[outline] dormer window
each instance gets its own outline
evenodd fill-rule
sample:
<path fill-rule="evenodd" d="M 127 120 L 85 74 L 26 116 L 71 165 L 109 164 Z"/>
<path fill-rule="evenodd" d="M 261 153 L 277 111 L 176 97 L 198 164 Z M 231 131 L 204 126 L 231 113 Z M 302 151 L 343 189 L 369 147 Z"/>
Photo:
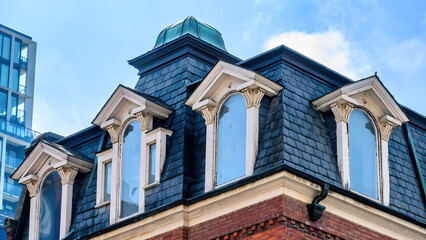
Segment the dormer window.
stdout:
<path fill-rule="evenodd" d="M 160 127 L 153 129 L 154 118 L 161 119 L 167 118 L 172 112 L 171 108 L 154 98 L 120 85 L 112 95 L 109 100 L 99 113 L 93 123 L 108 131 L 111 137 L 112 148 L 97 154 L 98 159 L 97 208 L 110 204 L 110 224 L 143 212 L 145 205 L 145 189 L 156 186 L 160 183 L 161 170 L 164 163 L 166 152 L 166 137 L 172 135 L 172 131 Z M 113 186 L 109 194 L 105 194 L 109 191 L 108 185 Z M 111 169 L 110 175 L 105 171 Z"/>
<path fill-rule="evenodd" d="M 368 115 L 363 111 L 355 108 L 350 115 L 349 120 L 349 151 L 350 173 L 350 189 L 378 200 L 379 199 L 378 186 L 378 162 L 377 147 L 376 126 Z"/>
<path fill-rule="evenodd" d="M 41 186 L 40 207 L 40 212 L 39 219 L 40 225 L 39 236 L 39 240 L 43 240 L 60 239 L 60 233 L 61 211 L 61 204 L 62 188 L 61 179 L 57 171 L 53 171 L 47 175 Z"/>
<path fill-rule="evenodd" d="M 140 189 L 140 175 L 141 171 L 140 167 L 141 157 L 141 131 L 140 124 L 136 121 L 132 121 L 125 129 L 123 136 L 122 145 L 122 158 L 120 190 L 121 201 L 120 202 L 120 218 L 124 218 L 133 214 L 139 212 L 140 201 L 139 197 Z"/>
<path fill-rule="evenodd" d="M 390 195 L 388 144 L 389 138 L 393 129 L 408 121 L 404 113 L 389 93 L 376 76 L 373 76 L 342 87 L 312 102 L 317 110 L 324 112 L 330 110 L 333 112 L 336 124 L 337 162 L 343 187 L 389 206 Z"/>
<path fill-rule="evenodd" d="M 227 98 L 221 107 L 219 112 L 218 119 L 217 156 L 217 162 L 216 185 L 219 186 L 244 176 L 246 168 L 245 164 L 246 154 L 246 109 L 244 97 L 240 94 L 234 94 Z"/>
<path fill-rule="evenodd" d="M 26 186 L 29 192 L 30 199 L 29 234 L 29 239 L 41 240 L 46 239 L 61 239 L 67 235 L 71 223 L 71 219 L 73 204 L 73 192 L 74 180 L 78 172 L 86 173 L 90 171 L 93 165 L 90 160 L 79 154 L 60 145 L 42 140 L 41 140 L 14 173 L 11 178 Z"/>
<path fill-rule="evenodd" d="M 259 128 L 259 111 L 260 103 L 264 95 L 271 97 L 276 95 L 283 88 L 276 83 L 259 75 L 252 71 L 227 63 L 219 61 L 205 78 L 186 102 L 186 105 L 190 106 L 194 110 L 201 113 L 205 120 L 206 128 L 206 136 L 205 191 L 207 192 L 241 178 L 249 176 L 253 174 L 257 151 Z"/>

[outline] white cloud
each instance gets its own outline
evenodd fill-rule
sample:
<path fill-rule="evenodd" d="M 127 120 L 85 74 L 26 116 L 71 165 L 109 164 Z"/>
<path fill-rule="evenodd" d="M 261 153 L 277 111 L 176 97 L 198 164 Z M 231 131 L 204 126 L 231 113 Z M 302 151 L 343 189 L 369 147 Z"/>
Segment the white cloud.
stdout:
<path fill-rule="evenodd" d="M 371 73 L 371 67 L 365 62 L 365 58 L 360 50 L 356 50 L 350 43 L 346 41 L 342 33 L 334 30 L 329 30 L 325 32 L 309 33 L 294 31 L 284 33 L 270 37 L 264 44 L 264 49 L 270 49 L 280 45 L 284 45 L 323 64 L 328 67 L 355 80 L 365 76 Z"/>
<path fill-rule="evenodd" d="M 390 66 L 394 69 L 400 69 L 404 71 L 404 72 L 409 71 L 424 71 L 424 67 L 426 66 L 426 43 L 417 38 L 412 38 L 395 45 L 390 46 L 387 52 L 389 54 L 387 59 L 388 59 Z"/>

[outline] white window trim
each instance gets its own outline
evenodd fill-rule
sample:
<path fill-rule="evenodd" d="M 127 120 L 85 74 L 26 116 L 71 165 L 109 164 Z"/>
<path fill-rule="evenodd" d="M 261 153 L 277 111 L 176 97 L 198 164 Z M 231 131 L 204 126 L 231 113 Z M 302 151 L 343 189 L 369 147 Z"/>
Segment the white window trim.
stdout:
<path fill-rule="evenodd" d="M 138 121 L 141 128 L 141 162 L 140 171 L 141 175 L 140 180 L 139 207 L 138 212 L 131 216 L 144 212 L 145 188 L 146 188 L 144 174 L 146 169 L 143 154 L 145 147 L 145 134 L 152 129 L 153 118 L 166 119 L 172 113 L 171 109 L 163 104 L 159 104 L 146 98 L 135 90 L 119 85 L 110 98 L 95 118 L 92 123 L 101 127 L 102 129 L 107 130 L 111 137 L 112 149 L 111 157 L 112 161 L 111 184 L 110 217 L 110 225 L 130 217 L 120 218 L 120 194 L 122 154 L 122 139 L 123 131 L 131 121 Z M 102 178 L 98 178 L 98 184 L 97 188 L 101 187 L 104 183 L 99 182 Z M 97 196 L 97 202 L 102 202 L 101 196 Z M 165 144 L 164 148 L 159 150 L 165 152 Z M 163 153 L 159 159 L 164 158 Z M 101 172 L 102 176 L 105 174 Z"/>
<path fill-rule="evenodd" d="M 367 116 L 374 126 L 375 134 L 376 161 L 376 165 L 377 167 L 376 171 L 377 181 L 378 199 L 376 199 L 363 193 L 356 191 L 351 188 L 350 167 L 351 164 L 349 144 L 349 124 L 352 123 L 346 123 L 348 131 L 346 133 L 343 137 L 348 139 L 348 149 L 347 147 L 348 156 L 349 172 L 347 178 L 347 183 L 342 184 L 345 186 L 351 191 L 377 202 L 384 202 L 385 195 L 384 190 L 389 179 L 384 179 L 387 177 L 382 176 L 384 166 L 382 166 L 383 163 L 381 151 L 382 151 L 379 125 L 371 114 L 368 110 L 362 108 L 352 107 L 348 116 L 348 122 L 349 122 L 350 115 L 354 110 L 358 110 L 363 112 Z"/>
<path fill-rule="evenodd" d="M 68 232 L 71 222 L 73 189 L 74 179 L 79 171 L 85 173 L 89 172 L 94 164 L 78 158 L 70 153 L 60 145 L 54 147 L 49 143 L 42 140 L 36 146 L 30 154 L 19 167 L 11 177 L 15 180 L 18 180 L 20 184 L 26 185 L 29 192 L 30 199 L 29 233 L 29 239 L 39 240 L 39 225 L 41 189 L 42 183 L 46 177 L 53 171 L 57 171 L 61 179 L 62 186 L 61 205 L 60 238 L 65 237 Z"/>
<path fill-rule="evenodd" d="M 252 71 L 221 61 L 219 61 L 213 69 L 209 73 L 186 102 L 185 104 L 189 106 L 194 110 L 201 113 L 205 120 L 206 126 L 205 183 L 205 193 L 219 187 L 229 184 L 237 179 L 216 187 L 217 143 L 217 115 L 220 108 L 224 101 L 231 95 L 236 93 L 242 94 L 246 102 L 247 111 L 246 116 L 246 170 L 244 178 L 253 174 L 258 147 L 259 123 L 259 111 L 260 103 L 264 95 L 271 97 L 277 95 L 282 88 L 282 86 Z"/>
<path fill-rule="evenodd" d="M 171 136 L 173 132 L 164 128 L 160 127 L 150 131 L 148 130 L 152 128 L 152 115 L 145 115 L 144 121 L 145 121 L 147 127 L 145 129 L 141 128 L 141 149 L 140 164 L 139 203 L 139 207 L 138 212 L 124 218 L 120 218 L 121 202 L 120 200 L 121 196 L 121 184 L 122 162 L 122 152 L 124 131 L 129 124 L 134 121 L 140 121 L 140 119 L 136 117 L 131 117 L 125 121 L 125 124 L 122 124 L 120 128 L 119 140 L 113 144 L 111 155 L 112 157 L 112 167 L 111 182 L 112 190 L 111 188 L 110 213 L 110 220 L 111 224 L 116 222 L 121 221 L 133 216 L 144 212 L 145 204 L 145 190 L 160 184 L 160 178 L 166 155 L 166 140 L 167 136 Z M 155 142 L 157 144 L 156 153 L 156 178 L 154 183 L 147 185 L 148 180 L 149 162 L 147 156 L 149 153 L 149 145 Z M 103 185 L 103 178 L 99 178 L 98 187 Z M 99 201 L 101 201 L 101 196 L 99 196 Z M 105 159 L 109 159 L 106 155 Z M 100 173 L 104 176 L 104 172 Z"/>
<path fill-rule="evenodd" d="M 161 174 L 165 160 L 166 154 L 166 141 L 167 136 L 171 136 L 173 133 L 173 131 L 160 127 L 155 129 L 148 132 L 143 132 L 143 138 L 141 155 L 144 156 L 142 162 L 144 167 L 143 171 L 145 174 L 144 182 L 142 186 L 145 189 L 151 188 L 157 186 L 160 182 Z M 155 143 L 156 145 L 155 162 L 155 181 L 149 185 L 149 160 L 150 162 L 149 155 L 149 146 Z"/>
<path fill-rule="evenodd" d="M 110 204 L 110 200 L 106 201 L 105 202 L 104 196 L 106 186 L 105 185 L 105 172 L 106 174 L 105 165 L 108 163 L 112 162 L 113 154 L 113 149 L 111 148 L 107 150 L 96 154 L 97 156 L 97 184 L 96 203 L 95 208 L 99 208 Z"/>
<path fill-rule="evenodd" d="M 343 187 L 372 200 L 380 202 L 387 206 L 390 204 L 390 187 L 389 164 L 388 143 L 392 130 L 404 123 L 409 121 L 405 114 L 376 76 L 373 76 L 342 87 L 312 102 L 316 109 L 323 112 L 330 110 L 334 114 L 336 125 L 337 162 Z M 350 189 L 350 167 L 348 126 L 349 122 L 349 117 L 354 108 L 362 109 L 369 116 L 376 128 L 376 134 L 377 142 L 376 144 L 378 159 L 377 169 L 378 173 L 378 188 L 379 200 L 370 197 Z"/>

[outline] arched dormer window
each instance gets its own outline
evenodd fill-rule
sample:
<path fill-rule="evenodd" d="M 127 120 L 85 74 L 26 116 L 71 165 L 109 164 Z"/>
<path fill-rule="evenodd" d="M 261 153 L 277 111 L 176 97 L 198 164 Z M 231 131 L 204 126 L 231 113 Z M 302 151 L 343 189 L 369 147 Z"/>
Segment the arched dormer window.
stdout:
<path fill-rule="evenodd" d="M 271 97 L 276 96 L 282 88 L 282 86 L 252 71 L 221 61 L 219 61 L 191 95 L 185 104 L 201 114 L 205 120 L 206 128 L 205 176 L 205 183 L 204 187 L 205 193 L 240 178 L 249 176 L 253 174 L 257 153 L 259 130 L 259 110 L 261 101 L 264 95 Z"/>
<path fill-rule="evenodd" d="M 60 239 L 61 202 L 62 188 L 61 179 L 57 171 L 53 171 L 47 175 L 41 186 L 40 207 L 39 223 L 40 228 L 39 233 L 39 240 Z"/>
<path fill-rule="evenodd" d="M 30 200 L 29 221 L 28 238 L 36 240 L 47 239 L 62 239 L 68 234 L 73 210 L 73 193 L 74 181 L 78 172 L 87 173 L 92 169 L 93 165 L 90 159 L 67 148 L 57 143 L 49 142 L 41 139 L 14 173 L 11 178 L 26 186 L 29 193 Z"/>
<path fill-rule="evenodd" d="M 372 120 L 363 110 L 355 109 L 350 113 L 348 130 L 349 134 L 349 150 L 350 172 L 350 188 L 353 190 L 373 198 L 375 199 L 379 199 L 378 188 L 378 169 L 377 140 L 376 127 Z"/>
<path fill-rule="evenodd" d="M 217 164 L 216 185 L 218 186 L 234 180 L 244 176 L 246 169 L 245 163 L 246 155 L 246 109 L 244 97 L 240 94 L 234 94 L 227 99 L 221 107 L 218 116 L 218 122 L 217 153 Z"/>
<path fill-rule="evenodd" d="M 346 85 L 317 99 L 312 102 L 316 109 L 323 112 L 331 110 L 334 116 L 336 124 L 336 146 L 337 160 L 342 186 L 346 188 L 362 194 L 371 198 L 388 206 L 390 202 L 390 187 L 388 142 L 393 129 L 408 121 L 407 117 L 394 99 L 375 75 Z"/>
<path fill-rule="evenodd" d="M 97 179 L 96 208 L 102 208 L 110 204 L 110 225 L 134 215 L 144 212 L 145 202 L 145 190 L 159 185 L 162 171 L 166 156 L 166 150 L 167 136 L 171 136 L 173 132 L 162 127 L 153 128 L 153 120 L 167 119 L 174 109 L 157 99 L 125 86 L 119 85 L 108 101 L 92 122 L 110 133 L 112 148 L 97 153 Z"/>
<path fill-rule="evenodd" d="M 139 210 L 140 175 L 141 149 L 141 130 L 139 122 L 133 121 L 128 124 L 123 133 L 122 161 L 121 174 L 121 184 L 120 218 L 126 217 L 138 212 Z"/>

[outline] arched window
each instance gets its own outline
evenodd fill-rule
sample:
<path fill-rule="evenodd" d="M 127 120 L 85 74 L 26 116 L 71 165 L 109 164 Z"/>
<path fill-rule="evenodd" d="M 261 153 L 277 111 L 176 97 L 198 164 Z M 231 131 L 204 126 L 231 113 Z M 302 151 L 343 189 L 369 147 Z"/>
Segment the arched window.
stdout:
<path fill-rule="evenodd" d="M 126 128 L 124 132 L 123 139 L 122 162 L 121 185 L 121 199 L 120 218 L 126 217 L 138 212 L 139 210 L 140 175 L 141 139 L 141 130 L 140 125 L 138 121 L 132 121 Z"/>
<path fill-rule="evenodd" d="M 349 119 L 349 150 L 350 172 L 350 187 L 351 189 L 376 199 L 378 199 L 378 179 L 376 137 L 376 129 L 374 124 L 368 115 L 360 110 L 353 110 Z"/>
<path fill-rule="evenodd" d="M 239 94 L 234 94 L 227 99 L 221 108 L 218 115 L 217 142 L 217 166 L 216 185 L 218 186 L 236 179 L 245 176 L 246 169 L 246 109 L 245 100 L 243 96 Z"/>
<path fill-rule="evenodd" d="M 57 171 L 53 171 L 46 177 L 41 187 L 40 208 L 39 240 L 59 239 L 60 235 L 61 209 L 61 200 L 62 188 L 61 179 Z"/>

